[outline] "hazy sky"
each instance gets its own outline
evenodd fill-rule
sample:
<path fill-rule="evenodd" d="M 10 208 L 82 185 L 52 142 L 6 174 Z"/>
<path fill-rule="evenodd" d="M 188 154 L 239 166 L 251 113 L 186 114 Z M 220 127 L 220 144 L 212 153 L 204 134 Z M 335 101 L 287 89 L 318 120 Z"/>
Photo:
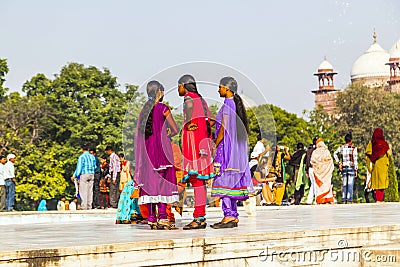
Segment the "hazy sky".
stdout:
<path fill-rule="evenodd" d="M 122 1 L 78 0 L 60 1 L 48 0 L 28 1 L 0 0 L 1 35 L 0 44 L 0 58 L 7 58 L 10 69 L 5 85 L 12 91 L 19 91 L 23 83 L 37 73 L 44 73 L 50 78 L 69 62 L 76 62 L 110 69 L 121 85 L 128 83 L 140 85 L 156 73 L 173 65 L 194 61 L 210 61 L 228 65 L 240 71 L 252 79 L 270 102 L 298 115 L 305 109 L 313 109 L 314 97 L 310 90 L 317 88 L 317 81 L 313 74 L 325 55 L 338 73 L 335 84 L 340 90 L 349 83 L 352 64 L 372 43 L 373 28 L 377 30 L 378 42 L 387 51 L 400 37 L 400 0 L 380 0 L 339 1 L 328 0 L 296 1 L 143 1 Z M 174 81 L 180 77 L 170 77 Z"/>

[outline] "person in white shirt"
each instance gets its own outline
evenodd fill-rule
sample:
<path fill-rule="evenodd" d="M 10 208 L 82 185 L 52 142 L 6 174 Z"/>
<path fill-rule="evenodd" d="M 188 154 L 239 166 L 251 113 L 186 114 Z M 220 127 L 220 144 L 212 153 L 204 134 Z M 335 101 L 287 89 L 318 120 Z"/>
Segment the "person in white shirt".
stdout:
<path fill-rule="evenodd" d="M 8 156 L 7 154 L 7 163 L 4 165 L 3 172 L 5 182 L 6 192 L 6 211 L 14 211 L 15 197 L 15 189 L 16 183 L 15 174 L 14 163 L 17 157 L 13 154 L 9 154 Z"/>
<path fill-rule="evenodd" d="M 3 211 L 5 211 L 6 205 L 6 190 L 4 178 L 4 164 L 6 163 L 6 159 L 4 156 L 0 156 L 0 212 Z"/>
<path fill-rule="evenodd" d="M 265 139 L 259 135 L 258 138 L 258 140 L 256 144 L 253 149 L 252 153 L 257 154 L 258 156 L 259 161 L 260 159 L 260 158 L 266 155 L 269 156 L 269 153 L 270 147 L 268 144 L 266 148 L 264 145 Z"/>

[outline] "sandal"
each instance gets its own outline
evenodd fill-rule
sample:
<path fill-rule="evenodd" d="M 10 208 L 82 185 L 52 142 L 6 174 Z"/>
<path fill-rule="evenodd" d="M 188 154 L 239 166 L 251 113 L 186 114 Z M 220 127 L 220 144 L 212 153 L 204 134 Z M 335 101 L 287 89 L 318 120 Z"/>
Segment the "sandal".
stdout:
<path fill-rule="evenodd" d="M 211 228 L 216 229 L 231 228 L 238 227 L 238 222 L 240 221 L 236 218 L 232 218 L 231 220 L 227 221 L 226 222 L 226 218 L 225 218 L 220 222 L 216 223 L 212 225 L 211 224 Z"/>
<path fill-rule="evenodd" d="M 149 225 L 151 230 L 160 230 L 160 229 L 157 222 L 148 222 L 148 226 Z"/>
<path fill-rule="evenodd" d="M 230 222 L 224 223 L 220 222 L 210 226 L 212 227 L 210 228 L 216 229 L 233 228 L 238 226 L 238 223 L 231 221 Z"/>
<path fill-rule="evenodd" d="M 183 229 L 184 230 L 201 229 L 205 229 L 207 225 L 205 217 L 204 219 L 195 219 L 190 223 L 184 226 Z"/>
<path fill-rule="evenodd" d="M 148 224 L 148 220 L 146 219 L 145 219 L 138 221 L 137 224 Z"/>
<path fill-rule="evenodd" d="M 144 219 L 143 218 L 141 215 L 136 214 L 132 214 L 130 219 L 130 223 L 133 224 L 137 224 Z"/>
<path fill-rule="evenodd" d="M 159 229 L 168 230 L 177 230 L 180 229 L 176 227 L 175 224 L 167 220 L 160 220 L 158 223 L 158 225 Z"/>

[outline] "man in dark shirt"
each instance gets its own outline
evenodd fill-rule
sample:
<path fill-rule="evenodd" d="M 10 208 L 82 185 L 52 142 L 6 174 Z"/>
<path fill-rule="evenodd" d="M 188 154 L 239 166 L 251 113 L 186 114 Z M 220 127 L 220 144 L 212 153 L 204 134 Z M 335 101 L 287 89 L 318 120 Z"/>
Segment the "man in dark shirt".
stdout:
<path fill-rule="evenodd" d="M 92 205 L 94 209 L 99 209 L 100 207 L 100 170 L 101 172 L 100 165 L 100 161 L 98 157 L 96 155 L 96 150 L 95 148 L 91 148 L 90 150 L 89 148 L 89 152 L 95 157 L 96 163 L 94 178 L 93 191 L 93 203 Z"/>
<path fill-rule="evenodd" d="M 306 163 L 305 161 L 306 173 L 307 176 L 310 180 L 310 186 L 309 193 L 307 199 L 307 204 L 313 204 L 314 197 L 316 196 L 315 189 L 315 181 L 313 169 L 311 165 L 311 157 L 313 152 L 316 148 L 316 142 L 318 138 L 319 137 L 315 137 L 313 140 L 313 144 L 310 144 L 307 150 L 306 155 Z"/>
<path fill-rule="evenodd" d="M 304 160 L 304 154 L 306 154 L 306 151 L 304 150 L 304 146 L 302 143 L 298 143 L 296 148 L 298 149 L 291 155 L 291 157 L 288 164 L 293 167 L 294 181 L 295 186 L 297 183 L 297 179 L 302 179 L 302 177 L 298 177 L 299 175 L 299 170 L 301 163 L 302 160 Z M 304 196 L 304 189 L 305 185 L 303 184 L 299 187 L 301 188 L 296 189 L 294 194 L 295 200 L 295 205 L 299 205 L 303 196 Z"/>

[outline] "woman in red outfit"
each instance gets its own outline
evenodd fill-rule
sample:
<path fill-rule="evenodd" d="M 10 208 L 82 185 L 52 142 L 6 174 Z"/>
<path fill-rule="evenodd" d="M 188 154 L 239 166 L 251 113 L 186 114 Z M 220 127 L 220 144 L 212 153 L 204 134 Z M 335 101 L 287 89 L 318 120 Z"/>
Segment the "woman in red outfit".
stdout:
<path fill-rule="evenodd" d="M 184 174 L 183 181 L 189 181 L 194 188 L 195 209 L 193 214 L 194 220 L 183 228 L 184 230 L 193 229 L 204 229 L 206 226 L 205 210 L 206 204 L 206 190 L 205 181 L 215 176 L 212 161 L 212 146 L 211 127 L 214 122 L 211 118 L 211 115 L 207 103 L 198 92 L 195 80 L 192 75 L 183 75 L 178 82 L 178 91 L 179 95 L 184 97 L 184 104 L 183 108 L 184 116 L 184 123 L 182 131 L 182 139 L 183 167 Z"/>

